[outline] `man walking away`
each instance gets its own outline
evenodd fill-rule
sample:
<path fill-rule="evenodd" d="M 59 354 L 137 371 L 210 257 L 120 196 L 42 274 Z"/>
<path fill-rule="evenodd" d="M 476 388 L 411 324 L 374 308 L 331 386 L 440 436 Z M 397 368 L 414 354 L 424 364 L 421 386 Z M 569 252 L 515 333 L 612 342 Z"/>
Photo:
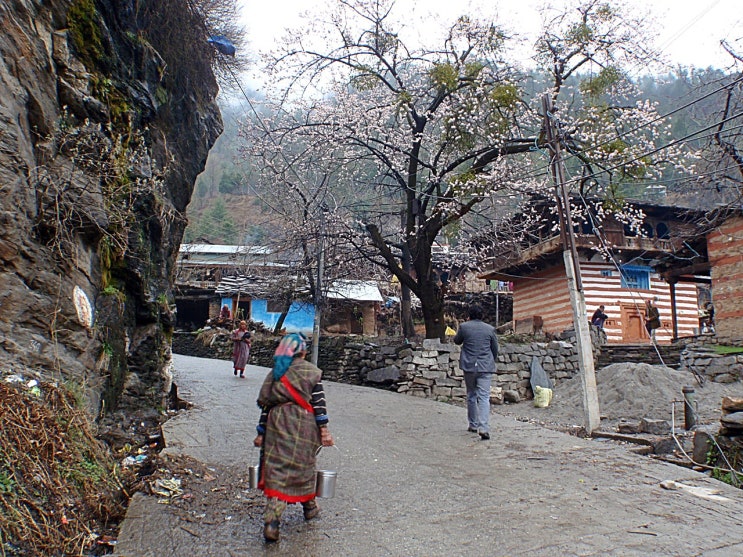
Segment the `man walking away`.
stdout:
<path fill-rule="evenodd" d="M 469 308 L 469 321 L 462 323 L 454 338 L 454 343 L 462 346 L 460 357 L 460 368 L 464 374 L 467 397 L 468 432 L 478 432 L 483 441 L 490 439 L 489 417 L 490 413 L 490 389 L 492 377 L 496 370 L 496 361 L 498 353 L 498 342 L 494 327 L 482 321 L 483 312 L 481 308 L 475 305 Z"/>

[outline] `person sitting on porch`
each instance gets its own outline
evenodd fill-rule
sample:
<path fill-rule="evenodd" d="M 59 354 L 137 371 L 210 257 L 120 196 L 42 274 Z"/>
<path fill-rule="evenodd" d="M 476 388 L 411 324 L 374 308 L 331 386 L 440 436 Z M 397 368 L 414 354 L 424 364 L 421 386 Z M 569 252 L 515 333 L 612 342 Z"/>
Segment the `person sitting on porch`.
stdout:
<path fill-rule="evenodd" d="M 604 322 L 608 319 L 608 315 L 604 313 L 605 305 L 600 305 L 598 309 L 594 313 L 591 319 L 591 324 L 595 326 L 600 329 L 603 329 L 604 325 Z"/>

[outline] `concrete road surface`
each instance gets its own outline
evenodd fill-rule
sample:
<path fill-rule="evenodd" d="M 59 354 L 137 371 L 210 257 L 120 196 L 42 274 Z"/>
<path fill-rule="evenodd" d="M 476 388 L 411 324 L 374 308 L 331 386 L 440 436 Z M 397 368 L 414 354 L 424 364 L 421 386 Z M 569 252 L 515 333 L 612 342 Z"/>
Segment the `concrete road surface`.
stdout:
<path fill-rule="evenodd" d="M 188 517 L 186 522 L 152 496 L 136 494 L 121 529 L 115 555 L 130 557 L 252 556 L 269 555 L 402 557 L 407 556 L 672 556 L 739 557 L 743 555 L 743 491 L 708 478 L 703 474 L 635 454 L 626 446 L 610 441 L 583 439 L 492 414 L 492 440 L 484 441 L 467 431 L 465 408 L 369 388 L 330 383 L 326 385 L 331 431 L 338 445 L 341 461 L 334 499 L 319 499 L 323 512 L 318 520 L 304 523 L 299 505 L 289 506 L 282 523 L 281 541 L 268 546 L 262 540 L 262 521 L 257 508 L 263 499 L 245 497 L 245 483 L 224 497 L 224 508 Z M 249 367 L 245 380 L 233 377 L 230 362 L 174 356 L 179 395 L 194 404 L 194 409 L 181 412 L 163 426 L 167 453 L 189 455 L 219 470 L 228 470 L 240 477 L 254 458 L 251 445 L 258 413 L 254 400 L 267 368 Z M 668 491 L 659 485 L 665 480 L 676 481 L 682 488 Z"/>

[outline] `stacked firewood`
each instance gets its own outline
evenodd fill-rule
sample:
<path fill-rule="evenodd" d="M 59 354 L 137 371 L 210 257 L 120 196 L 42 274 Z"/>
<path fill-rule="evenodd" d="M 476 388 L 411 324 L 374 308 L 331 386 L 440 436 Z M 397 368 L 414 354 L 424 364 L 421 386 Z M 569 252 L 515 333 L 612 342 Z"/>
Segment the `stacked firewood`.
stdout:
<path fill-rule="evenodd" d="M 720 433 L 723 435 L 732 437 L 733 436 L 743 435 L 743 397 L 723 397 L 722 402 L 722 416 L 720 421 L 722 426 Z"/>

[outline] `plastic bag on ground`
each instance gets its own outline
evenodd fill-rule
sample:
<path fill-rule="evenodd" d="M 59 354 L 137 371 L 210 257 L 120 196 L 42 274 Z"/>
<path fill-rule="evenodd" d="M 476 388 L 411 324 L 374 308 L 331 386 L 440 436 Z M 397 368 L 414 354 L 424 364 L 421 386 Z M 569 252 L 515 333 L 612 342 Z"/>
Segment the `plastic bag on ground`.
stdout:
<path fill-rule="evenodd" d="M 538 408 L 544 408 L 548 407 L 551 402 L 553 394 L 552 389 L 536 386 L 534 389 L 534 406 Z"/>

